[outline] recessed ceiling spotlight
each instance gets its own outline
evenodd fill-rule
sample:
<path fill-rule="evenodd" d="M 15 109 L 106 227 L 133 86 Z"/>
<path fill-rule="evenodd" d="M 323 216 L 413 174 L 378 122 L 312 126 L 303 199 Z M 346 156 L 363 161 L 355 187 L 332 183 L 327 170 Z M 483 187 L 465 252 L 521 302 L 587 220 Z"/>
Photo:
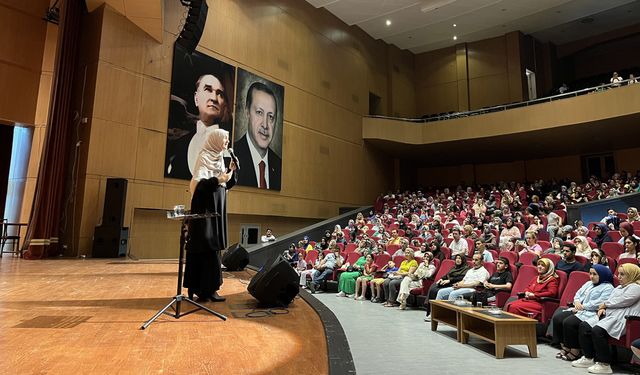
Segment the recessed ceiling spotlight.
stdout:
<path fill-rule="evenodd" d="M 392 20 L 387 19 L 385 23 L 386 23 L 386 26 L 390 26 L 392 22 L 390 21 Z"/>
<path fill-rule="evenodd" d="M 454 35 L 453 38 L 453 40 L 457 40 L 457 36 Z"/>
<path fill-rule="evenodd" d="M 452 26 L 455 27 L 457 27 L 457 24 L 454 23 Z"/>

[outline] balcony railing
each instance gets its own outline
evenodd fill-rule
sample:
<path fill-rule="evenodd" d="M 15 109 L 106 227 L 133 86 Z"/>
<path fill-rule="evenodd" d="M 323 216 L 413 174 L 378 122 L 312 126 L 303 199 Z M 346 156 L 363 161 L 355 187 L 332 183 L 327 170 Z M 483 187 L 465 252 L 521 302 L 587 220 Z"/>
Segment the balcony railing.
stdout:
<path fill-rule="evenodd" d="M 601 92 L 610 89 L 628 85 L 631 80 L 627 79 L 617 83 L 604 84 L 597 86 L 546 97 L 520 102 L 490 107 L 480 109 L 471 111 L 458 112 L 424 118 L 406 118 L 385 116 L 373 115 L 364 116 L 371 118 L 389 119 L 393 120 L 417 123 L 423 123 L 448 120 L 473 116 L 496 112 L 504 111 L 510 109 L 523 107 L 565 99 L 595 92 Z M 636 77 L 634 84 L 639 84 Z"/>

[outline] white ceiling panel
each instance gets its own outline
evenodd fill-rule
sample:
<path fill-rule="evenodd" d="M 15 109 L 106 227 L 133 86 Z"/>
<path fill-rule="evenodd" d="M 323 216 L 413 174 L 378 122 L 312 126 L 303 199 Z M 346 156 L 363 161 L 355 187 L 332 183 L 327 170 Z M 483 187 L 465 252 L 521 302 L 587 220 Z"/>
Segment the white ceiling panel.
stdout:
<path fill-rule="evenodd" d="M 317 7 L 324 7 L 349 25 L 357 25 L 374 38 L 381 39 L 402 49 L 409 49 L 416 54 L 461 43 L 475 41 L 519 30 L 526 34 L 532 34 L 539 39 L 560 44 L 637 23 L 640 18 L 640 0 L 421 0 L 306 0 Z M 590 25 L 580 22 L 587 17 L 595 19 Z M 390 20 L 392 25 L 386 26 L 386 20 Z M 457 40 L 453 40 L 453 35 L 457 35 Z"/>

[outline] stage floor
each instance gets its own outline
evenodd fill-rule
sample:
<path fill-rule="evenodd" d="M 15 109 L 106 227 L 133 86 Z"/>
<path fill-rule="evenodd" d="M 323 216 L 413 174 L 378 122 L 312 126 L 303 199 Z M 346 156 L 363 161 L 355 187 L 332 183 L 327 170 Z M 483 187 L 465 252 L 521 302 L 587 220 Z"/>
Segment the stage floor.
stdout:
<path fill-rule="evenodd" d="M 201 311 L 178 319 L 164 315 L 143 331 L 140 326 L 171 300 L 176 291 L 177 261 L 79 260 L 56 260 L 30 261 L 6 256 L 0 259 L 0 374 L 272 374 L 328 374 L 327 346 L 322 322 L 314 310 L 298 296 L 289 307 L 287 314 L 273 314 L 266 317 L 249 318 L 245 315 L 255 310 L 257 302 L 245 290 L 252 275 L 249 271 L 224 273 L 224 285 L 219 293 L 228 299 L 222 303 L 205 303 L 211 308 L 227 316 L 226 322 Z"/>

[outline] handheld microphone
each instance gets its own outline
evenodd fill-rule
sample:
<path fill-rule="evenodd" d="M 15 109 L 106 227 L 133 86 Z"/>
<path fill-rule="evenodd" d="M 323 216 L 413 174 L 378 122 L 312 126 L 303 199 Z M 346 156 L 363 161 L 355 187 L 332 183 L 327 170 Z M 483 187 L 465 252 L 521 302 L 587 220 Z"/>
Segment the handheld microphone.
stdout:
<path fill-rule="evenodd" d="M 236 166 L 236 170 L 240 170 L 240 166 L 239 161 L 234 152 L 232 148 L 228 148 L 228 151 L 230 156 L 232 160 L 235 164 Z"/>

